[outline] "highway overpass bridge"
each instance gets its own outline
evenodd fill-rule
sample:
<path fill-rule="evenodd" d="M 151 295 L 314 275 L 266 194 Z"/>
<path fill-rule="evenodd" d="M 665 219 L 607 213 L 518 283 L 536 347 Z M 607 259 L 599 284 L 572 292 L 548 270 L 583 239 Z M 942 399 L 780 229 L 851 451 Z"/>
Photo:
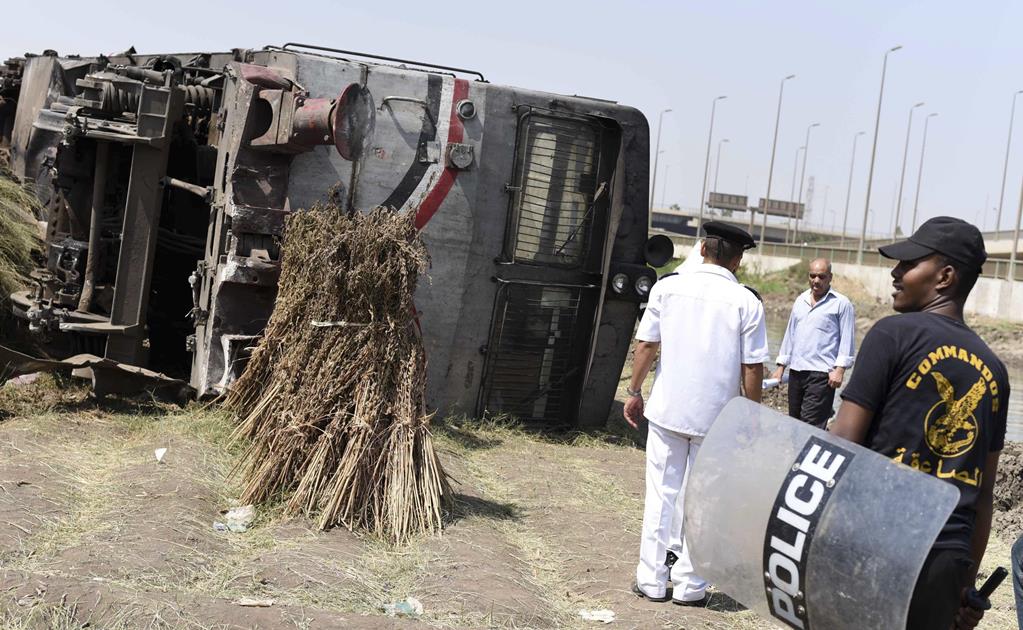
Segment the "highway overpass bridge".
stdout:
<path fill-rule="evenodd" d="M 767 242 L 764 251 L 787 257 L 803 259 L 823 256 L 836 262 L 855 263 L 858 258 L 859 235 L 851 233 L 844 239 L 840 231 L 825 230 L 812 225 L 805 229 L 801 223 L 799 236 L 802 245 L 785 245 L 786 236 L 790 234 L 786 219 L 769 215 L 765 237 Z M 682 210 L 655 208 L 652 217 L 654 231 L 663 233 L 672 237 L 678 247 L 685 243 L 693 244 L 696 236 L 698 219 L 697 212 L 691 209 Z M 982 275 L 993 278 L 1008 278 L 1009 263 L 1013 240 L 1013 230 L 984 232 L 985 244 L 989 258 Z M 868 234 L 864 248 L 863 264 L 884 266 L 890 264 L 877 253 L 877 248 L 892 241 L 891 236 L 883 237 L 877 234 Z M 749 230 L 749 217 L 744 213 L 736 213 L 729 217 L 707 213 L 703 220 L 721 221 Z M 752 234 L 759 241 L 763 216 L 757 213 Z M 1019 238 L 1017 259 L 1019 263 L 1023 262 L 1023 238 Z M 1018 264 L 1014 277 L 1018 280 L 1023 279 L 1023 264 Z"/>
<path fill-rule="evenodd" d="M 789 245 L 768 242 L 763 246 L 748 252 L 743 263 L 761 272 L 768 272 L 790 267 L 801 262 L 820 257 L 829 259 L 832 263 L 836 274 L 857 280 L 880 302 L 887 302 L 890 298 L 892 261 L 882 257 L 875 248 L 864 251 L 862 265 L 858 261 L 858 251 L 856 246 Z M 1023 321 L 1023 281 L 1018 280 L 1011 282 L 1007 280 L 1009 268 L 1007 260 L 989 259 L 966 305 L 967 313 L 1018 321 Z M 668 235 L 674 241 L 676 258 L 682 258 L 688 255 L 697 240 L 694 236 L 682 235 L 655 229 L 654 232 Z M 1023 264 L 1015 272 L 1015 278 L 1023 277 Z"/>
<path fill-rule="evenodd" d="M 654 208 L 652 218 L 652 227 L 678 234 L 696 236 L 698 217 L 698 211 L 691 209 L 677 209 Z M 784 243 L 795 226 L 794 219 L 791 223 L 783 217 L 768 216 L 765 238 L 767 242 Z M 806 242 L 819 241 L 838 241 L 841 237 L 840 231 L 824 230 L 815 226 L 808 226 L 801 221 L 799 233 L 801 240 Z M 718 210 L 715 214 L 705 213 L 704 219 L 724 222 L 749 230 L 750 213 L 734 213 L 729 216 L 723 216 Z M 762 214 L 754 213 L 755 225 L 752 232 L 755 238 L 759 239 L 763 218 Z"/>

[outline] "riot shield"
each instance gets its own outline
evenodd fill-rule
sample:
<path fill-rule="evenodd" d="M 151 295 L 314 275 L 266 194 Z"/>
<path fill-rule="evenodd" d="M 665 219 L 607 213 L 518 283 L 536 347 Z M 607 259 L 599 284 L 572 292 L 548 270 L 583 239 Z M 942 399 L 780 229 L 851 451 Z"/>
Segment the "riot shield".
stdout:
<path fill-rule="evenodd" d="M 735 398 L 723 409 L 704 440 L 692 470 L 685 496 L 685 534 L 696 572 L 742 604 L 774 622 L 802 630 L 903 629 L 916 579 L 934 540 L 958 501 L 959 490 L 944 481 L 894 463 L 883 456 L 743 398 Z"/>

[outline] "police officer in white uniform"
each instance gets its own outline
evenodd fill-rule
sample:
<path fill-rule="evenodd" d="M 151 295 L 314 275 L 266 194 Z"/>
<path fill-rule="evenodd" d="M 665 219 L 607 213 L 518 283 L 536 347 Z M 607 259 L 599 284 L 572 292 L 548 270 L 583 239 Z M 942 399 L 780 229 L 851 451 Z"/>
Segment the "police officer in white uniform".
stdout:
<path fill-rule="evenodd" d="M 653 601 L 671 601 L 683 605 L 705 605 L 707 583 L 695 573 L 685 544 L 676 553 L 679 559 L 669 568 L 664 561 L 671 541 L 683 528 L 684 515 L 675 506 L 683 501 L 687 471 L 694 460 L 704 435 L 725 404 L 740 392 L 740 382 L 747 398 L 760 402 L 764 362 L 769 358 L 763 305 L 754 294 L 738 283 L 735 276 L 745 250 L 756 247 L 752 237 L 744 230 L 719 222 L 704 223 L 706 235 L 701 250 L 703 264 L 689 272 L 665 278 L 654 285 L 639 327 L 625 413 L 626 421 L 636 429 L 644 418 L 650 422 L 646 446 L 646 492 L 643 530 L 634 593 Z M 640 390 L 659 350 L 660 355 L 650 400 L 645 404 Z"/>

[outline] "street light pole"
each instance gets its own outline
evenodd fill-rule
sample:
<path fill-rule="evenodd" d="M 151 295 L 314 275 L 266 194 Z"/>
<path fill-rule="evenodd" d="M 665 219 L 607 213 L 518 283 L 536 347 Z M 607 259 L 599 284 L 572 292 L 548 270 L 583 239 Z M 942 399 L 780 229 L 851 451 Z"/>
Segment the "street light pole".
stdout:
<path fill-rule="evenodd" d="M 792 181 L 790 193 L 790 201 L 796 201 L 796 185 L 797 175 L 799 171 L 799 159 L 800 153 L 807 147 L 803 146 L 800 146 L 795 154 Z"/>
<path fill-rule="evenodd" d="M 697 236 L 699 236 L 703 221 L 704 210 L 706 203 L 706 192 L 709 164 L 709 158 L 711 149 L 714 121 L 716 106 L 717 102 L 728 97 L 726 96 L 718 96 L 712 102 L 712 106 L 705 160 L 705 168 L 703 176 L 699 208 L 697 230 Z"/>
<path fill-rule="evenodd" d="M 775 159 L 777 142 L 780 120 L 780 116 L 785 82 L 796 77 L 794 74 L 785 77 L 780 84 L 779 96 L 776 117 L 776 123 L 774 133 L 769 170 L 766 196 L 764 202 L 764 208 L 761 208 L 762 214 L 762 221 L 759 242 L 761 248 L 765 242 L 767 207 L 769 205 L 773 176 L 773 168 Z M 750 226 L 752 231 L 753 214 L 751 209 L 751 217 Z"/>
<path fill-rule="evenodd" d="M 1016 107 L 1016 102 L 1017 96 L 1023 92 L 1023 90 L 1019 90 L 1013 95 L 1008 134 L 1006 152 L 1003 169 L 1003 174 L 999 199 L 995 229 L 996 234 L 1000 230 L 1004 193 L 1006 181 L 1007 170 L 1009 159 L 1013 129 L 1014 115 Z"/>
<path fill-rule="evenodd" d="M 719 192 L 718 187 L 718 180 L 720 172 L 720 165 L 722 146 L 723 143 L 728 143 L 731 141 L 726 138 L 719 140 L 717 151 L 716 164 L 714 180 L 713 192 Z"/>
<path fill-rule="evenodd" d="M 870 164 L 869 168 L 863 220 L 858 248 L 857 264 L 862 264 L 865 239 L 872 186 L 872 180 L 876 156 L 876 151 L 879 132 L 880 117 L 881 113 L 888 55 L 902 48 L 902 46 L 898 45 L 888 50 L 884 56 L 879 94 Z"/>
<path fill-rule="evenodd" d="M 986 222 L 986 210 L 988 209 L 989 199 L 989 194 L 986 194 L 984 203 L 983 204 L 975 215 L 975 224 L 982 233 L 984 232 L 984 226 Z"/>
<path fill-rule="evenodd" d="M 851 189 L 853 178 L 857 141 L 859 136 L 866 134 L 862 131 L 855 134 L 850 165 L 849 181 L 847 187 L 847 197 L 845 203 L 841 242 L 844 246 L 847 233 L 847 227 L 849 207 L 851 195 Z"/>
<path fill-rule="evenodd" d="M 661 199 L 662 203 L 662 207 L 664 207 L 666 194 L 666 187 L 668 179 L 668 173 L 670 169 L 670 164 L 667 164 L 665 168 L 664 179 L 662 186 L 662 197 Z"/>
<path fill-rule="evenodd" d="M 794 161 L 792 183 L 790 193 L 790 201 L 795 202 L 796 198 L 796 184 L 797 174 L 799 170 L 799 155 L 807 148 L 804 146 L 800 146 L 797 150 Z M 784 237 L 784 241 L 787 245 L 790 240 L 790 234 L 792 227 L 791 215 L 786 217 L 786 228 Z"/>
<path fill-rule="evenodd" d="M 796 176 L 799 172 L 799 153 L 806 149 L 805 145 L 796 149 L 796 159 L 792 161 L 792 187 L 789 192 L 789 200 L 795 202 L 796 198 Z M 785 243 L 789 245 L 789 235 L 792 231 L 792 216 L 785 217 Z"/>
<path fill-rule="evenodd" d="M 656 189 L 656 181 L 660 149 L 659 149 L 661 134 L 663 114 L 673 111 L 668 107 L 660 112 L 658 118 L 658 126 L 653 169 L 653 175 L 650 190 L 648 217 L 648 234 L 652 228 L 652 219 L 654 204 L 654 196 Z"/>
<path fill-rule="evenodd" d="M 1013 236 L 1013 242 L 1009 265 L 1008 278 L 1010 285 L 1010 290 L 1013 285 L 1011 284 L 1015 279 L 1015 269 L 1018 256 L 1018 245 L 1020 236 L 1021 220 L 1023 217 L 1023 183 L 1021 183 L 1021 190 Z"/>
<path fill-rule="evenodd" d="M 899 221 L 901 214 L 901 206 L 903 195 L 904 180 L 905 174 L 913 115 L 916 109 L 924 105 L 924 102 L 919 102 L 910 108 L 904 152 L 898 192 L 894 225 L 892 236 L 893 240 L 897 239 L 899 227 Z"/>
<path fill-rule="evenodd" d="M 821 227 L 824 228 L 824 219 L 823 215 L 828 212 L 827 208 L 830 189 L 830 185 L 826 185 L 825 190 L 824 199 L 821 207 L 822 209 L 822 214 Z M 831 226 L 833 232 L 833 220 Z"/>
<path fill-rule="evenodd" d="M 918 202 L 920 193 L 922 178 L 922 173 L 925 155 L 926 142 L 929 120 L 939 114 L 931 112 L 925 119 L 925 124 L 923 136 L 918 174 L 918 180 L 914 203 L 911 229 L 911 233 L 915 230 L 917 223 Z"/>
<path fill-rule="evenodd" d="M 820 123 L 812 123 L 807 129 L 804 153 L 797 201 L 795 229 L 793 233 L 793 243 L 797 243 L 799 239 L 799 227 L 801 217 L 799 213 L 799 206 L 802 202 L 803 186 L 804 186 L 806 166 L 808 158 L 809 150 L 810 133 L 813 128 L 820 126 Z"/>

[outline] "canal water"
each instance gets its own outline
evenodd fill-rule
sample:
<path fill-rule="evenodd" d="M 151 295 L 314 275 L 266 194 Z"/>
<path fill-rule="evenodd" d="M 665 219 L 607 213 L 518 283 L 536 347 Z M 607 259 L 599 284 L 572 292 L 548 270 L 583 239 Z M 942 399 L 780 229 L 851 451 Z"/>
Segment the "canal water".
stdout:
<path fill-rule="evenodd" d="M 1023 442 L 1023 367 L 1008 365 L 1011 392 L 1010 395 L 1008 421 L 1006 439 L 1012 441 Z M 768 316 L 768 337 L 771 357 L 765 369 L 768 375 L 775 367 L 774 360 L 780 347 L 787 321 L 779 317 Z M 849 382 L 852 370 L 846 372 L 845 384 Z M 835 404 L 835 409 L 837 409 L 841 401 L 840 397 L 836 395 Z M 857 348 L 861 337 L 857 337 Z"/>

